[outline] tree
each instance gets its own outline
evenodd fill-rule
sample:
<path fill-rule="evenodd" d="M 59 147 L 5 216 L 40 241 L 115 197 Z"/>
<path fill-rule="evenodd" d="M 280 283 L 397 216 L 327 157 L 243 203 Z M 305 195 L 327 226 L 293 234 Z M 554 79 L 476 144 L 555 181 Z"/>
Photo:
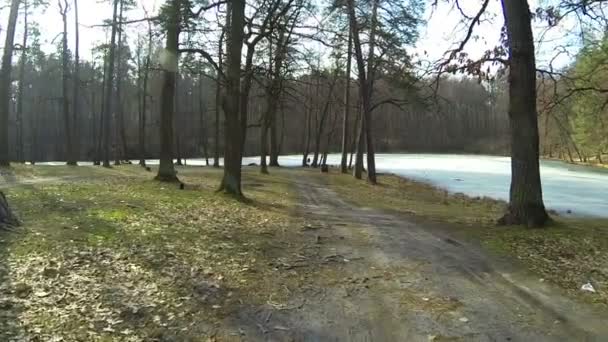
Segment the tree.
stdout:
<path fill-rule="evenodd" d="M 359 26 L 355 12 L 354 0 L 348 0 L 347 2 L 355 52 L 355 56 L 357 64 L 359 80 L 360 94 L 362 99 L 363 109 L 362 132 L 359 138 L 360 140 L 364 132 L 365 136 L 367 153 L 367 171 L 368 181 L 372 184 L 376 184 L 375 154 L 374 151 L 371 124 L 371 114 L 372 106 L 371 101 L 373 85 L 374 69 L 374 60 L 375 38 L 377 22 L 377 15 L 379 0 L 373 0 L 369 44 L 369 57 L 367 63 L 368 68 L 367 73 L 360 38 Z M 358 149 L 359 153 L 361 153 L 361 149 Z"/>
<path fill-rule="evenodd" d="M 245 0 L 233 0 L 230 4 L 229 14 L 231 18 L 228 36 L 226 90 L 223 100 L 223 110 L 225 114 L 225 125 L 224 174 L 219 190 L 238 197 L 242 197 L 241 182 L 241 170 L 243 139 L 243 131 L 239 117 L 241 112 L 239 106 L 241 94 L 240 90 L 241 82 L 241 54 L 244 38 L 245 8 Z"/>
<path fill-rule="evenodd" d="M 73 143 L 76 147 L 74 152 L 77 158 L 79 157 L 80 153 L 78 146 L 80 146 L 80 136 L 78 127 L 79 123 L 80 109 L 80 96 L 79 91 L 81 86 L 80 77 L 79 37 L 78 1 L 79 0 L 73 0 L 74 8 L 75 36 L 74 59 L 73 91 L 73 125 L 72 129 L 73 135 Z"/>
<path fill-rule="evenodd" d="M 58 0 L 58 5 L 60 13 L 62 17 L 63 24 L 62 47 L 62 95 L 61 100 L 64 119 L 65 131 L 65 139 L 67 155 L 67 165 L 73 166 L 77 165 L 77 157 L 75 147 L 72 140 L 73 134 L 73 129 L 69 106 L 68 91 L 69 67 L 69 54 L 67 40 L 67 17 L 68 5 L 67 0 L 63 0 Z"/>
<path fill-rule="evenodd" d="M 103 167 L 110 167 L 110 137 L 112 105 L 112 93 L 114 81 L 114 72 L 116 49 L 117 17 L 119 0 L 113 0 L 113 16 L 111 26 L 111 30 L 110 45 L 108 50 L 107 63 L 107 67 L 104 73 L 104 89 L 103 112 L 102 116 L 103 120 L 103 140 L 104 144 Z"/>
<path fill-rule="evenodd" d="M 0 73 L 0 166 L 10 166 L 9 145 L 9 133 L 8 120 L 9 112 L 10 90 L 11 80 L 12 58 L 14 46 L 14 39 L 19 6 L 20 0 L 12 0 L 9 15 L 9 19 L 7 28 Z"/>
<path fill-rule="evenodd" d="M 176 89 L 176 83 L 178 68 L 178 62 L 181 7 L 180 6 L 181 0 L 168 0 L 163 10 L 164 14 L 164 22 L 166 34 L 166 43 L 162 58 L 161 65 L 163 76 L 161 95 L 161 119 L 160 132 L 161 142 L 160 161 L 158 173 L 156 179 L 162 181 L 169 182 L 178 181 L 173 162 L 173 149 L 174 137 L 173 120 L 175 107 L 174 106 L 174 101 Z"/>
<path fill-rule="evenodd" d="M 348 133 L 350 106 L 350 75 L 351 71 L 352 49 L 352 30 L 348 24 L 349 29 L 347 50 L 346 59 L 345 81 L 344 94 L 344 110 L 342 128 L 342 140 L 341 149 L 342 153 L 341 160 L 341 173 L 347 173 L 348 171 L 347 158 L 349 145 L 348 144 Z"/>
<path fill-rule="evenodd" d="M 511 179 L 510 196 L 508 212 L 499 221 L 503 224 L 523 224 L 533 227 L 544 225 L 549 219 L 544 206 L 539 167 L 539 139 L 536 104 L 536 72 L 534 43 L 531 22 L 531 16 L 527 0 L 502 0 L 502 4 L 507 31 L 507 37 L 509 49 L 509 114 L 511 133 Z"/>
<path fill-rule="evenodd" d="M 28 39 L 28 11 L 29 9 L 27 0 L 23 0 L 24 9 L 23 22 L 24 27 L 23 30 L 23 36 L 21 54 L 19 64 L 19 81 L 17 99 L 17 111 L 16 115 L 17 123 L 17 157 L 20 163 L 25 163 L 24 140 L 24 113 L 23 109 L 24 103 L 24 87 L 25 69 L 27 61 Z"/>

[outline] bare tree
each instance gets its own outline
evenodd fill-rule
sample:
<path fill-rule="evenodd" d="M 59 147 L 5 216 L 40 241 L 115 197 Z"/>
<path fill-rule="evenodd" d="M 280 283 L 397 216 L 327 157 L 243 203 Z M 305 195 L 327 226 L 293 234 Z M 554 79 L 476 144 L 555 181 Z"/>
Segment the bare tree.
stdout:
<path fill-rule="evenodd" d="M 80 38 L 79 33 L 78 4 L 78 0 L 73 0 L 74 8 L 75 41 L 74 56 L 74 64 L 73 87 L 73 120 L 72 125 L 73 139 L 73 143 L 76 147 L 74 152 L 78 158 L 80 154 L 80 149 L 78 148 L 80 145 L 79 120 L 80 114 L 80 95 L 79 93 L 81 85 L 80 76 L 80 64 L 79 49 L 80 51 L 79 42 Z"/>
<path fill-rule="evenodd" d="M 228 38 L 226 92 L 223 101 L 223 105 L 225 116 L 225 139 L 224 162 L 224 174 L 220 187 L 220 191 L 240 197 L 242 196 L 241 183 L 241 168 L 243 141 L 244 137 L 241 121 L 239 118 L 240 113 L 239 100 L 241 95 L 241 54 L 244 38 L 245 8 L 245 0 L 233 0 L 230 4 L 231 9 L 229 10 L 231 21 Z"/>
<path fill-rule="evenodd" d="M 70 116 L 70 112 L 68 94 L 69 66 L 69 57 L 67 31 L 67 17 L 68 5 L 67 0 L 58 0 L 58 5 L 60 13 L 62 17 L 63 24 L 62 47 L 62 99 L 61 97 L 65 129 L 65 139 L 67 155 L 67 165 L 77 165 L 77 159 L 75 147 L 73 143 L 73 129 L 72 120 Z"/>
<path fill-rule="evenodd" d="M 511 180 L 510 197 L 508 213 L 499 222 L 505 224 L 524 224 L 530 226 L 543 226 L 549 219 L 544 206 L 539 167 L 539 139 L 536 103 L 536 71 L 534 42 L 531 24 L 531 15 L 527 0 L 502 0 L 503 8 L 507 31 L 509 50 L 509 115 L 511 131 Z"/>
<path fill-rule="evenodd" d="M 104 144 L 103 167 L 110 167 L 110 139 L 112 104 L 112 94 L 114 79 L 114 73 L 116 49 L 117 18 L 118 12 L 118 5 L 120 0 L 114 0 L 113 5 L 113 13 L 111 33 L 110 44 L 107 59 L 107 68 L 104 73 L 105 74 L 104 81 L 104 89 L 103 112 L 102 116 L 103 120 L 103 138 Z"/>
<path fill-rule="evenodd" d="M 25 163 L 24 140 L 24 128 L 23 130 L 24 122 L 24 113 L 23 109 L 24 101 L 24 88 L 25 68 L 27 61 L 28 29 L 29 31 L 28 22 L 28 4 L 27 0 L 23 0 L 24 13 L 23 18 L 23 33 L 21 54 L 19 64 L 19 81 L 17 99 L 17 110 L 16 114 L 17 126 L 17 157 L 20 163 Z"/>
<path fill-rule="evenodd" d="M 349 124 L 350 102 L 350 75 L 351 71 L 352 49 L 352 31 L 350 28 L 350 24 L 349 27 L 348 44 L 347 46 L 345 78 L 344 97 L 344 110 L 342 128 L 342 141 L 341 148 L 342 152 L 341 161 L 341 173 L 347 173 L 348 171 L 347 158 L 349 145 L 348 144 L 348 130 Z"/>
<path fill-rule="evenodd" d="M 9 14 L 9 18 L 4 46 L 2 62 L 0 73 L 0 166 L 10 166 L 9 145 L 9 133 L 8 122 L 9 110 L 12 58 L 14 46 L 14 38 L 20 0 L 12 0 Z"/>

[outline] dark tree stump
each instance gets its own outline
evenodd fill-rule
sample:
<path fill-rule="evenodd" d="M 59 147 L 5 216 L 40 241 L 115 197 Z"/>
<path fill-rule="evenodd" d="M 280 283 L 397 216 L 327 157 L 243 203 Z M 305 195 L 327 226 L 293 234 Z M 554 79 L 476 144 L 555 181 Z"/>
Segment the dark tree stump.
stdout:
<path fill-rule="evenodd" d="M 19 226 L 20 222 L 16 216 L 14 215 L 9 206 L 4 193 L 0 191 L 0 227 L 6 226 L 11 227 Z"/>

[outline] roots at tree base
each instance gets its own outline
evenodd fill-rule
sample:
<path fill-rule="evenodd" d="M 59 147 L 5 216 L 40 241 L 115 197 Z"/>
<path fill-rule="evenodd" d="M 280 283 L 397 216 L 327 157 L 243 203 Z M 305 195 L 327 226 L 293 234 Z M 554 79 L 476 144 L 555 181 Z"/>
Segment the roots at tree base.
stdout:
<path fill-rule="evenodd" d="M 498 226 L 517 225 L 524 225 L 529 228 L 539 228 L 544 226 L 551 221 L 551 219 L 543 206 L 533 205 L 529 205 L 522 207 L 516 209 L 516 208 L 510 205 L 505 214 L 497 222 Z"/>
<path fill-rule="evenodd" d="M 14 226 L 12 227 L 20 226 L 20 222 L 9 207 L 8 202 L 3 192 L 0 191 L 0 227 L 5 226 Z"/>
<path fill-rule="evenodd" d="M 154 179 L 161 182 L 172 183 L 180 183 L 179 179 L 178 178 L 175 174 L 171 175 L 164 175 L 158 174 Z"/>

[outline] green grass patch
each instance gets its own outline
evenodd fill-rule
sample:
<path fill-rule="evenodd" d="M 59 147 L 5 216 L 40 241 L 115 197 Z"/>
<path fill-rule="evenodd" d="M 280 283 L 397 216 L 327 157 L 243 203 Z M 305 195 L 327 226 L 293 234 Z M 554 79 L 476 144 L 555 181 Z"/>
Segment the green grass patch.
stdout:
<path fill-rule="evenodd" d="M 324 268 L 303 267 L 285 273 L 276 260 L 289 260 L 311 252 L 302 246 L 310 241 L 299 232 L 304 223 L 293 215 L 294 197 L 285 171 L 276 170 L 273 176 L 260 176 L 256 169 L 246 170 L 244 177 L 247 204 L 215 192 L 222 175 L 219 169 L 192 167 L 178 168 L 178 176 L 187 186 L 181 191 L 178 185 L 152 181 L 154 174 L 136 166 L 122 166 L 106 169 L 98 167 L 32 166 L 19 165 L 7 171 L 13 176 L 28 182 L 4 189 L 12 206 L 25 225 L 16 232 L 0 232 L 0 340 L 27 338 L 50 340 L 62 338 L 71 341 L 130 341 L 153 340 L 199 341 L 217 333 L 218 325 L 226 317 L 248 308 L 268 304 L 287 307 L 291 292 L 310 282 Z"/>

